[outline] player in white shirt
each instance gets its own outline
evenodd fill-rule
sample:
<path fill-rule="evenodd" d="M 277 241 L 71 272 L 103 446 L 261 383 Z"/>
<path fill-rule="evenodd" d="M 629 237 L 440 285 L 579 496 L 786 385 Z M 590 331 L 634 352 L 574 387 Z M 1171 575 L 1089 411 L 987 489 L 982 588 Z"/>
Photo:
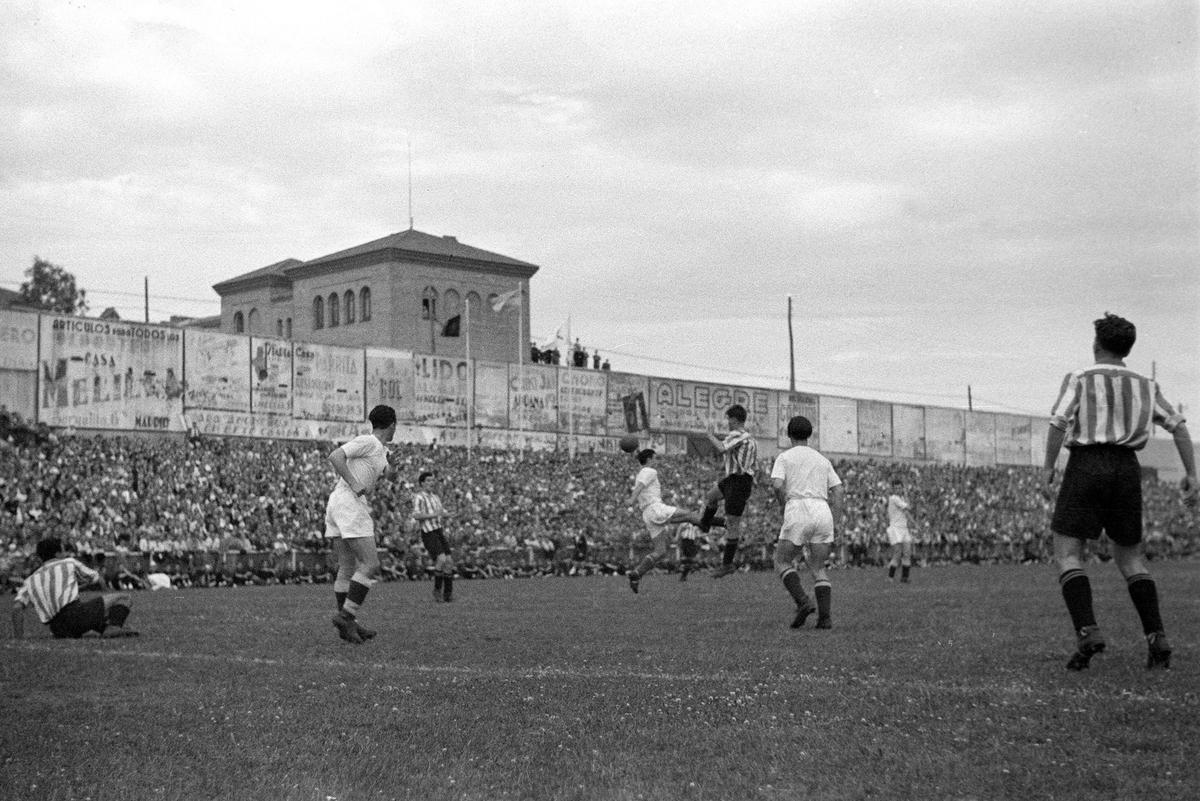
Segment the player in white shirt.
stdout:
<path fill-rule="evenodd" d="M 333 451 L 327 458 L 339 477 L 327 502 L 325 537 L 331 539 L 339 565 L 333 588 L 339 611 L 332 621 L 342 639 L 357 644 L 375 636 L 375 632 L 360 626 L 355 619 L 370 588 L 378 579 L 380 572 L 374 528 L 368 496 L 391 461 L 385 444 L 393 439 L 396 428 L 396 414 L 391 406 L 379 405 L 372 409 L 368 417 L 373 433 L 358 436 Z"/>
<path fill-rule="evenodd" d="M 647 448 L 637 452 L 635 457 L 641 467 L 636 476 L 628 501 L 629 506 L 636 505 L 640 510 L 642 518 L 655 549 L 643 558 L 628 574 L 629 586 L 634 593 L 638 593 L 641 578 L 667 553 L 670 539 L 669 535 L 670 529 L 680 523 L 688 523 L 699 526 L 701 521 L 699 514 L 663 503 L 661 485 L 657 470 L 648 465 L 656 454 L 655 450 Z M 710 525 L 723 526 L 725 520 L 715 517 Z"/>
<path fill-rule="evenodd" d="M 801 415 L 789 419 L 787 431 L 792 447 L 777 456 L 771 472 L 772 485 L 783 510 L 783 521 L 774 554 L 774 565 L 797 608 L 791 627 L 799 629 L 815 610 L 818 614 L 817 629 L 831 629 L 831 586 L 825 566 L 834 538 L 837 521 L 842 519 L 844 508 L 842 483 L 828 459 L 807 445 L 813 429 L 810 421 Z M 807 565 L 814 579 L 815 607 L 805 592 L 794 564 L 807 544 Z"/>
<path fill-rule="evenodd" d="M 913 535 L 912 531 L 914 522 L 911 512 L 911 506 L 901 493 L 902 480 L 898 477 L 892 479 L 892 491 L 887 500 L 888 527 L 886 532 L 891 550 L 891 555 L 888 565 L 888 580 L 893 582 L 897 566 L 901 566 L 901 583 L 908 583 L 912 557 Z"/>

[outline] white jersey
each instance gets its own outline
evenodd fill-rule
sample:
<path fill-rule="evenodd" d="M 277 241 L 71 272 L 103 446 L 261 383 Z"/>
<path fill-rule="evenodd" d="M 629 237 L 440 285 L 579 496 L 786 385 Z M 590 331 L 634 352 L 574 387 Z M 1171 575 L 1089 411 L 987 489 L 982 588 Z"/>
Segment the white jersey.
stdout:
<path fill-rule="evenodd" d="M 662 495 L 661 484 L 656 469 L 644 465 L 639 471 L 635 478 L 634 487 L 637 492 L 636 499 L 639 509 L 644 510 L 653 505 L 662 503 Z"/>
<path fill-rule="evenodd" d="M 771 474 L 772 480 L 781 479 L 787 501 L 810 499 L 828 501 L 829 490 L 842 484 L 830 461 L 816 450 L 804 445 L 797 445 L 779 454 L 775 460 Z"/>
<path fill-rule="evenodd" d="M 888 497 L 887 506 L 888 524 L 890 528 L 904 529 L 908 529 L 908 516 L 906 513 L 910 508 L 910 504 L 898 495 L 893 494 Z"/>
<path fill-rule="evenodd" d="M 358 436 L 341 446 L 341 450 L 345 453 L 347 469 L 355 480 L 356 487 L 350 487 L 343 478 L 339 476 L 333 492 L 348 491 L 353 494 L 361 490 L 371 491 L 387 467 L 387 450 L 383 443 L 371 433 Z"/>

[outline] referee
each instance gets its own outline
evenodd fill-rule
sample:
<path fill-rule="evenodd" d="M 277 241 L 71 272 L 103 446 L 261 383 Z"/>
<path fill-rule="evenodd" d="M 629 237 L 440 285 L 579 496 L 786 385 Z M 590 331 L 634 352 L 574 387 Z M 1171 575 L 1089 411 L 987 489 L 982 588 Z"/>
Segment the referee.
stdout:
<path fill-rule="evenodd" d="M 1092 656 L 1105 650 L 1106 642 L 1095 621 L 1089 580 L 1083 569 L 1086 541 L 1098 539 L 1102 530 L 1112 542 L 1114 561 L 1126 580 L 1130 596 L 1140 618 L 1148 647 L 1147 669 L 1170 668 L 1171 649 L 1163 629 L 1156 586 L 1142 558 L 1142 503 L 1140 467 L 1135 452 L 1145 446 L 1154 423 L 1171 432 L 1186 474 L 1181 484 L 1185 505 L 1195 506 L 1198 486 L 1193 447 L 1184 419 L 1164 400 L 1156 383 L 1126 367 L 1124 361 L 1136 340 L 1136 327 L 1126 319 L 1108 313 L 1095 322 L 1094 365 L 1067 374 L 1052 409 L 1044 462 L 1047 497 L 1055 486 L 1055 464 L 1064 441 L 1070 453 L 1058 492 L 1051 523 L 1061 591 L 1077 636 L 1076 651 L 1067 663 L 1067 670 L 1086 670 Z"/>
<path fill-rule="evenodd" d="M 59 538 L 49 538 L 37 543 L 37 554 L 43 564 L 23 582 L 14 599 L 12 622 L 14 640 L 23 638 L 25 610 L 32 605 L 41 622 L 47 625 L 55 638 L 80 638 L 84 633 L 95 631 L 106 638 L 136 636 L 137 632 L 123 626 L 130 612 L 130 597 L 123 593 L 107 593 L 80 600 L 79 586 L 102 582 L 100 574 L 68 555 Z"/>

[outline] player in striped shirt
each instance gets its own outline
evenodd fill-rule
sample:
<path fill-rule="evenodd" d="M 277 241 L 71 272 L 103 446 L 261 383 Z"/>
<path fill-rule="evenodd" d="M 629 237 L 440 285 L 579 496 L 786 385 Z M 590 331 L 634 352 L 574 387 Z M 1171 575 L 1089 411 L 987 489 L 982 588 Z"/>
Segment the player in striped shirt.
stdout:
<path fill-rule="evenodd" d="M 418 478 L 418 492 L 413 495 L 413 517 L 417 522 L 420 529 L 422 541 L 430 559 L 434 561 L 434 601 L 453 601 L 453 576 L 455 568 L 450 547 L 445 533 L 443 520 L 450 516 L 436 492 L 438 477 L 434 471 L 423 471 Z"/>
<path fill-rule="evenodd" d="M 15 596 L 12 617 L 13 637 L 18 640 L 24 636 L 25 610 L 32 605 L 41 622 L 47 625 L 55 638 L 78 638 L 90 631 L 95 631 L 105 638 L 135 636 L 139 633 L 124 626 L 131 607 L 129 595 L 122 593 L 95 594 L 80 598 L 80 587 L 96 583 L 103 585 L 101 575 L 70 556 L 59 538 L 49 538 L 37 543 L 37 555 L 44 563 L 25 580 Z"/>
<path fill-rule="evenodd" d="M 713 572 L 713 578 L 720 578 L 736 571 L 734 561 L 739 545 L 741 520 L 753 489 L 753 478 L 757 457 L 757 446 L 752 434 L 746 430 L 747 412 L 741 404 L 735 404 L 725 412 L 729 433 L 721 440 L 712 431 L 707 433 L 709 440 L 723 457 L 725 475 L 707 494 L 700 526 L 701 532 L 708 533 L 719 504 L 724 502 L 726 534 L 721 566 Z"/>
<path fill-rule="evenodd" d="M 1057 459 L 1064 442 L 1070 453 L 1058 492 L 1051 524 L 1061 591 L 1077 636 L 1076 649 L 1066 666 L 1071 670 L 1086 670 L 1092 657 L 1107 646 L 1094 617 L 1089 579 L 1083 569 L 1086 541 L 1097 539 L 1102 531 L 1112 540 L 1114 561 L 1127 582 L 1128 592 L 1140 618 L 1148 646 L 1147 668 L 1170 668 L 1171 649 L 1162 627 L 1156 586 L 1142 557 L 1142 503 L 1140 466 L 1135 453 L 1146 444 L 1154 423 L 1172 433 L 1185 472 L 1182 487 L 1185 504 L 1195 506 L 1198 488 L 1193 446 L 1183 417 L 1164 400 L 1156 383 L 1126 367 L 1124 361 L 1136 339 L 1136 327 L 1129 321 L 1109 313 L 1095 322 L 1094 365 L 1066 375 L 1052 410 L 1044 463 L 1046 494 L 1050 497 L 1055 485 Z"/>

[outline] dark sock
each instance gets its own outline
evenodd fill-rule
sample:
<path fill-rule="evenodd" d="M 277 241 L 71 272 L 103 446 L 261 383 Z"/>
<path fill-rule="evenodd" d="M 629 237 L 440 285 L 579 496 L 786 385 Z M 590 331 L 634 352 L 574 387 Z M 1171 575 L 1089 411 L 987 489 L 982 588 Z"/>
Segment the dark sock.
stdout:
<path fill-rule="evenodd" d="M 656 561 L 655 557 L 651 555 L 646 555 L 634 569 L 633 572 L 637 578 L 640 578 L 648 573 L 653 567 Z"/>
<path fill-rule="evenodd" d="M 352 580 L 347 593 L 347 600 L 361 606 L 364 602 L 369 590 L 368 586 Z"/>
<path fill-rule="evenodd" d="M 907 582 L 909 578 L 910 569 L 910 565 L 903 565 L 901 571 L 901 578 L 902 582 Z"/>
<path fill-rule="evenodd" d="M 453 577 L 449 575 L 443 576 L 443 597 L 448 600 L 452 597 L 453 587 Z"/>
<path fill-rule="evenodd" d="M 794 569 L 790 569 L 782 575 L 783 584 L 795 602 L 798 608 L 809 603 L 809 598 L 802 587 L 798 572 Z"/>
<path fill-rule="evenodd" d="M 732 565 L 738 549 L 739 541 L 738 539 L 727 539 L 724 544 L 723 557 L 723 565 Z"/>
<path fill-rule="evenodd" d="M 683 559 L 680 565 L 681 569 L 681 573 L 684 577 L 691 571 L 692 567 L 692 559 Z"/>
<path fill-rule="evenodd" d="M 814 594 L 816 598 L 819 618 L 827 618 L 830 616 L 831 596 L 831 584 L 826 580 L 815 582 L 814 589 Z"/>
<path fill-rule="evenodd" d="M 1073 623 L 1074 630 L 1078 632 L 1086 627 L 1096 625 L 1092 603 L 1092 594 L 1088 577 L 1082 570 L 1074 569 L 1062 573 L 1059 578 L 1062 594 Z"/>
<path fill-rule="evenodd" d="M 335 596 L 337 607 L 339 611 L 343 608 L 348 594 L 345 592 L 335 592 Z"/>
<path fill-rule="evenodd" d="M 890 564 L 888 568 L 888 578 L 894 578 L 896 570 L 896 566 L 894 564 Z"/>
<path fill-rule="evenodd" d="M 130 612 L 130 607 L 119 604 L 115 604 L 109 607 L 107 618 L 107 623 L 114 626 L 119 627 L 123 626 Z"/>
<path fill-rule="evenodd" d="M 1149 574 L 1142 573 L 1127 578 L 1128 591 L 1141 620 L 1145 634 L 1149 634 L 1163 630 L 1155 582 Z"/>
<path fill-rule="evenodd" d="M 440 592 L 443 588 L 444 581 L 442 573 L 435 573 L 434 578 L 434 593 Z"/>
<path fill-rule="evenodd" d="M 699 526 L 702 532 L 707 533 L 710 528 L 718 507 L 715 505 L 707 505 L 703 510 Z"/>

